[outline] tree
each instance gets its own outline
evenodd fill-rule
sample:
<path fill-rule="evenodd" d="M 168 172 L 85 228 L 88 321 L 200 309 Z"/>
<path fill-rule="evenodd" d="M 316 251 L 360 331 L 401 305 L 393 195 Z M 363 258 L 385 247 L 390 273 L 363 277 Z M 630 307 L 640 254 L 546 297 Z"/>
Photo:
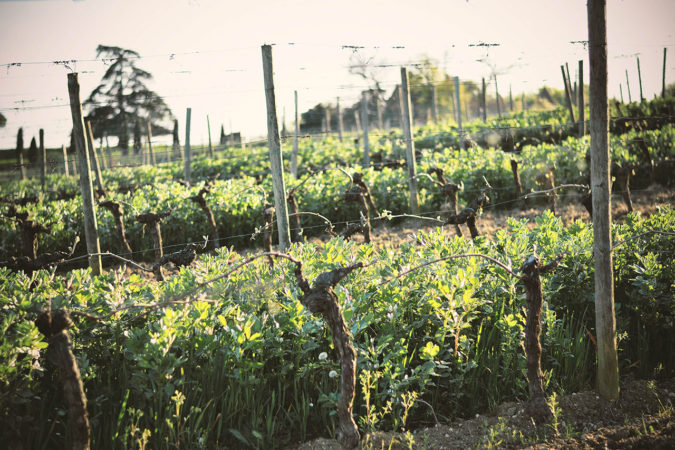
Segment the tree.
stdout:
<path fill-rule="evenodd" d="M 35 137 L 33 137 L 30 143 L 30 145 L 28 151 L 28 158 L 31 164 L 36 164 L 38 160 L 38 148 L 36 142 Z"/>
<path fill-rule="evenodd" d="M 172 114 L 169 108 L 161 97 L 147 87 L 145 83 L 152 79 L 152 75 L 136 66 L 136 62 L 140 56 L 137 52 L 119 47 L 99 45 L 97 49 L 97 58 L 101 57 L 110 64 L 102 79 L 101 84 L 94 89 L 84 104 L 88 112 L 87 119 L 91 120 L 95 137 L 100 137 L 104 134 L 118 136 L 118 145 L 126 155 L 128 151 L 129 134 L 138 120 L 151 123 L 153 135 L 170 134 L 169 130 L 161 125 L 163 121 L 172 118 Z"/>

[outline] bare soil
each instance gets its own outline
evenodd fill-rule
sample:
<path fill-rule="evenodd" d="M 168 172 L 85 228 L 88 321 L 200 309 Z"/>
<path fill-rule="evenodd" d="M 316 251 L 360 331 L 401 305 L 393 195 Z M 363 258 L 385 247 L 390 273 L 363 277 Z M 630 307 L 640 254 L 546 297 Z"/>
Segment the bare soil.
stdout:
<path fill-rule="evenodd" d="M 675 419 L 673 415 L 673 403 L 675 399 L 675 379 L 656 382 L 640 380 L 626 380 L 622 385 L 619 399 L 615 403 L 602 400 L 593 390 L 563 396 L 557 400 L 557 419 L 549 423 L 536 424 L 525 413 L 525 403 L 504 403 L 489 413 L 467 420 L 460 420 L 410 432 L 390 433 L 378 432 L 362 436 L 362 449 L 449 449 L 506 448 L 552 449 L 562 448 L 579 449 L 675 449 Z M 297 450 L 340 449 L 339 444 L 333 439 L 320 438 L 291 448 Z"/>

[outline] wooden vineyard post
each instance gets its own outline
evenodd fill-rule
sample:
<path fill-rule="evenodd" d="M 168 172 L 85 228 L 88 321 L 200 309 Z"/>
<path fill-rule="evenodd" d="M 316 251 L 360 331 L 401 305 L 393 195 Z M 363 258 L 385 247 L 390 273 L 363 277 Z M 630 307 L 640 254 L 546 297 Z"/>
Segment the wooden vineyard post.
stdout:
<path fill-rule="evenodd" d="M 662 80 L 662 92 L 661 94 L 662 98 L 666 98 L 666 65 L 667 49 L 668 48 L 664 47 L 663 52 L 663 59 Z"/>
<path fill-rule="evenodd" d="M 35 322 L 38 329 L 48 340 L 48 348 L 58 369 L 68 413 L 68 420 L 70 427 L 70 435 L 73 450 L 88 450 L 90 446 L 90 428 L 86 397 L 77 361 L 72 351 L 72 342 L 67 331 L 73 324 L 67 311 L 61 310 L 54 311 L 42 311 L 38 316 Z"/>
<path fill-rule="evenodd" d="M 24 144 L 23 139 L 23 129 L 19 128 L 17 135 L 17 143 L 16 150 L 17 166 L 20 171 L 22 181 L 26 179 L 26 170 L 23 157 L 23 148 Z"/>
<path fill-rule="evenodd" d="M 623 84 L 619 84 L 620 90 L 620 98 L 621 104 L 625 104 L 624 99 L 622 85 Z"/>
<path fill-rule="evenodd" d="M 111 170 L 114 166 L 113 161 L 112 149 L 110 148 L 107 133 L 104 133 L 106 145 L 106 150 L 108 157 L 108 166 Z"/>
<path fill-rule="evenodd" d="M 343 121 L 341 109 L 340 104 L 340 99 L 341 98 L 337 97 L 337 109 L 336 113 L 338 118 L 338 137 L 340 141 L 341 142 L 342 142 L 344 129 L 343 128 Z"/>
<path fill-rule="evenodd" d="M 191 109 L 189 106 L 186 111 L 186 118 L 185 141 L 184 152 L 185 156 L 184 161 L 184 177 L 186 183 L 190 184 L 191 180 L 191 159 L 190 136 L 190 127 L 191 113 Z"/>
<path fill-rule="evenodd" d="M 70 101 L 70 106 L 73 125 L 73 134 L 79 162 L 80 187 L 83 204 L 84 225 L 87 250 L 89 257 L 89 264 L 94 275 L 99 275 L 102 271 L 96 216 L 94 207 L 93 188 L 90 173 L 90 167 L 88 149 L 84 129 L 84 125 L 80 100 L 80 88 L 77 73 L 69 73 L 67 76 Z"/>
<path fill-rule="evenodd" d="M 361 115 L 363 138 L 364 149 L 363 160 L 363 166 L 366 167 L 370 164 L 370 148 L 368 132 L 369 132 L 368 109 L 368 95 L 367 91 L 362 91 L 361 110 Z"/>
<path fill-rule="evenodd" d="M 455 76 L 454 79 L 455 95 L 457 107 L 457 119 L 459 138 L 459 145 L 461 150 L 463 150 L 465 146 L 464 145 L 464 134 L 462 126 L 462 119 L 461 115 L 462 111 L 460 98 L 461 98 L 459 77 Z"/>
<path fill-rule="evenodd" d="M 499 94 L 497 80 L 497 76 L 495 72 L 494 77 L 495 84 L 496 102 L 497 110 L 499 119 L 501 119 L 502 118 L 500 102 L 500 98 Z"/>
<path fill-rule="evenodd" d="M 64 165 L 64 173 L 66 177 L 69 177 L 70 175 L 69 165 L 67 152 L 66 147 L 65 145 L 62 145 L 62 149 Z"/>
<path fill-rule="evenodd" d="M 156 159 L 153 151 L 152 144 L 152 135 L 151 122 L 147 120 L 147 139 L 150 162 L 154 167 L 156 164 Z M 210 141 L 210 134 L 209 136 L 209 143 Z"/>
<path fill-rule="evenodd" d="M 376 109 L 378 124 L 378 129 L 381 130 L 384 128 L 383 125 L 383 114 L 382 107 L 379 95 L 377 93 L 375 97 L 376 103 Z"/>
<path fill-rule="evenodd" d="M 438 115 L 437 94 L 437 89 L 436 85 L 432 83 L 431 86 L 431 92 L 432 108 L 431 113 L 432 111 L 432 117 L 434 124 L 438 124 Z"/>
<path fill-rule="evenodd" d="M 208 144 L 209 155 L 211 159 L 212 158 L 214 157 L 214 153 L 212 144 L 211 135 L 210 122 L 208 114 L 206 117 L 207 121 Z"/>
<path fill-rule="evenodd" d="M 298 98 L 297 89 L 294 93 L 294 103 L 295 107 L 294 120 L 294 136 L 293 147 L 291 155 L 290 171 L 292 176 L 297 179 L 298 162 L 299 144 L 299 121 Z M 339 113 L 339 106 L 338 108 L 338 115 Z"/>
<path fill-rule="evenodd" d="M 629 103 L 632 103 L 632 99 L 631 94 L 629 80 L 628 71 L 626 68 L 625 72 L 627 88 L 628 98 Z"/>
<path fill-rule="evenodd" d="M 283 251 L 289 248 L 291 243 L 285 185 L 283 172 L 282 151 L 279 135 L 276 107 L 273 74 L 272 47 L 269 45 L 262 45 L 262 55 L 267 115 L 268 141 L 276 213 L 279 239 L 279 247 Z"/>
<path fill-rule="evenodd" d="M 47 162 L 45 145 L 44 140 L 44 130 L 39 128 L 39 144 L 40 166 L 40 176 L 41 186 L 42 192 L 45 192 L 46 174 L 46 170 Z"/>
<path fill-rule="evenodd" d="M 512 112 L 514 111 L 514 107 L 512 91 L 512 87 L 513 86 L 509 85 L 509 102 L 510 112 Z"/>
<path fill-rule="evenodd" d="M 590 74 L 590 123 L 591 145 L 591 181 L 593 212 L 594 247 L 593 252 L 595 263 L 595 309 L 598 361 L 598 392 L 605 400 L 615 401 L 619 394 L 619 378 L 614 301 L 614 291 L 611 247 L 611 218 L 609 128 L 607 85 L 607 75 L 606 0 L 587 0 L 588 18 Z"/>
<path fill-rule="evenodd" d="M 99 164 L 98 159 L 94 145 L 94 140 L 90 121 L 87 121 L 87 129 L 89 140 L 88 139 L 90 160 L 94 169 L 95 177 L 99 193 L 102 195 L 105 195 L 105 190 L 103 184 L 101 172 Z"/>
<path fill-rule="evenodd" d="M 639 56 L 636 56 L 637 64 L 638 77 L 639 85 L 640 98 L 640 102 L 643 102 L 644 100 L 642 82 L 641 73 Z"/>
<path fill-rule="evenodd" d="M 417 179 L 415 153 L 414 142 L 412 136 L 412 124 L 411 103 L 408 76 L 406 68 L 402 66 L 401 71 L 401 88 L 400 93 L 402 112 L 401 117 L 404 139 L 406 143 L 406 156 L 408 172 L 409 190 L 409 200 L 412 214 L 417 214 L 419 208 L 418 205 Z"/>
<path fill-rule="evenodd" d="M 565 64 L 565 68 L 567 88 L 570 94 L 571 102 L 572 106 L 576 103 L 575 96 L 576 95 L 576 91 L 572 89 L 572 80 L 570 75 L 569 66 L 567 62 Z"/>
<path fill-rule="evenodd" d="M 575 118 L 573 106 L 570 89 L 569 87 L 569 83 L 567 79 L 564 65 L 561 65 L 561 68 L 564 86 L 566 102 L 570 116 L 570 123 L 575 123 Z"/>
<path fill-rule="evenodd" d="M 331 126 L 331 117 L 330 110 L 327 106 L 324 110 L 324 112 L 325 118 L 324 118 L 326 126 L 325 130 L 326 134 L 326 137 L 329 137 L 332 131 Z"/>
<path fill-rule="evenodd" d="M 487 122 L 487 112 L 486 87 L 485 78 L 482 78 L 482 87 L 481 96 L 482 114 L 482 118 L 483 122 Z"/>
<path fill-rule="evenodd" d="M 586 134 L 585 113 L 584 83 L 583 78 L 583 60 L 579 60 L 578 65 L 578 83 L 579 87 L 577 96 L 578 102 L 579 128 L 579 138 Z"/>
<path fill-rule="evenodd" d="M 521 95 L 521 105 L 522 111 L 527 111 L 527 106 L 525 98 L 525 94 L 524 91 Z"/>

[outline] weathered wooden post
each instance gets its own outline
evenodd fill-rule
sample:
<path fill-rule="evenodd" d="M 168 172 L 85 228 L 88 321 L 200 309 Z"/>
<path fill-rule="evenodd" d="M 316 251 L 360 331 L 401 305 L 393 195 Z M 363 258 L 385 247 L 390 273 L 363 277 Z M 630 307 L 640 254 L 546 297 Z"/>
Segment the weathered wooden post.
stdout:
<path fill-rule="evenodd" d="M 464 150 L 465 146 L 464 145 L 464 134 L 462 126 L 462 114 L 461 116 L 462 111 L 460 97 L 461 99 L 460 84 L 458 76 L 455 76 L 454 79 L 455 95 L 457 107 L 457 119 L 459 138 L 459 145 L 461 150 Z"/>
<path fill-rule="evenodd" d="M 342 142 L 344 129 L 343 128 L 343 121 L 341 109 L 340 104 L 340 99 L 341 98 L 337 97 L 337 109 L 336 113 L 338 117 L 338 135 L 340 142 Z"/>
<path fill-rule="evenodd" d="M 632 99 L 631 95 L 629 79 L 628 72 L 627 68 L 625 71 L 627 88 L 628 98 L 629 103 L 632 103 Z"/>
<path fill-rule="evenodd" d="M 89 140 L 88 140 L 90 160 L 94 169 L 95 177 L 98 189 L 101 195 L 105 195 L 105 189 L 103 184 L 101 172 L 96 151 L 94 145 L 94 140 L 91 125 L 91 121 L 87 121 L 87 129 Z"/>
<path fill-rule="evenodd" d="M 486 87 L 485 78 L 482 78 L 482 87 L 481 96 L 482 114 L 482 118 L 483 122 L 487 122 L 487 112 Z"/>
<path fill-rule="evenodd" d="M 661 93 L 662 98 L 666 98 L 666 63 L 667 49 L 668 48 L 664 47 L 663 52 L 663 59 L 662 80 L 662 95 Z"/>
<path fill-rule="evenodd" d="M 514 107 L 512 91 L 512 87 L 513 86 L 509 85 L 509 100 L 510 112 L 512 112 L 514 111 Z"/>
<path fill-rule="evenodd" d="M 435 84 L 431 83 L 431 89 L 432 117 L 434 123 L 438 125 L 438 115 L 437 94 L 437 88 Z"/>
<path fill-rule="evenodd" d="M 497 81 L 497 75 L 495 72 L 494 77 L 495 85 L 496 99 L 496 103 L 499 120 L 500 119 L 502 118 L 500 100 Z"/>
<path fill-rule="evenodd" d="M 409 199 L 411 211 L 414 215 L 419 211 L 418 203 L 417 180 L 415 152 L 414 143 L 412 135 L 412 116 L 410 94 L 408 76 L 406 68 L 402 66 L 401 71 L 401 87 L 400 94 L 402 111 L 401 118 L 404 139 L 406 143 L 406 156 L 408 172 L 409 192 Z"/>
<path fill-rule="evenodd" d="M 640 98 L 640 102 L 644 101 L 643 91 L 641 73 L 639 56 L 636 56 L 637 62 L 638 79 L 639 83 Z"/>
<path fill-rule="evenodd" d="M 262 56 L 266 99 L 268 140 L 275 204 L 280 248 L 283 252 L 290 247 L 291 240 L 284 178 L 283 172 L 282 151 L 279 136 L 276 108 L 273 73 L 272 49 L 270 45 L 262 45 Z"/>
<path fill-rule="evenodd" d="M 89 154 L 86 141 L 82 113 L 82 108 L 80 102 L 80 88 L 77 73 L 69 73 L 67 76 L 70 101 L 70 106 L 73 125 L 73 134 L 79 162 L 78 166 L 79 170 L 81 195 L 83 203 L 84 224 L 86 245 L 89 256 L 89 264 L 94 275 L 98 275 L 102 272 L 102 268 L 96 218 L 94 206 L 93 189 L 90 172 Z"/>
<path fill-rule="evenodd" d="M 575 123 L 575 116 L 573 106 L 570 89 L 569 87 L 569 83 L 567 79 L 564 65 L 561 65 L 561 70 L 563 79 L 565 94 L 566 102 L 570 116 L 570 123 Z"/>
<path fill-rule="evenodd" d="M 324 118 L 326 126 L 325 133 L 326 131 L 326 137 L 329 137 L 332 131 L 331 126 L 331 119 L 330 110 L 328 106 L 326 106 L 324 110 L 324 114 L 325 118 Z"/>
<path fill-rule="evenodd" d="M 62 145 L 62 149 L 64 165 L 64 173 L 66 177 L 69 177 L 70 175 L 69 165 L 66 147 L 65 145 L 66 144 Z"/>
<path fill-rule="evenodd" d="M 44 129 L 39 129 L 39 144 L 40 166 L 40 174 L 41 186 L 43 193 L 45 190 L 46 174 L 46 170 L 47 162 L 45 145 L 44 140 Z"/>
<path fill-rule="evenodd" d="M 298 162 L 299 146 L 299 130 L 300 126 L 299 121 L 298 98 L 297 89 L 294 93 L 294 102 L 295 106 L 294 121 L 294 136 L 293 147 L 291 157 L 290 170 L 293 177 L 297 179 Z M 338 108 L 338 115 L 339 113 L 339 106 Z"/>
<path fill-rule="evenodd" d="M 184 177 L 186 183 L 190 184 L 191 180 L 191 159 L 190 136 L 191 107 L 188 107 L 186 111 L 186 120 L 185 141 L 184 152 L 185 156 L 184 161 Z"/>
<path fill-rule="evenodd" d="M 607 75 L 606 0 L 587 0 L 588 16 L 590 75 L 590 122 L 591 144 L 591 179 L 593 214 L 595 274 L 595 308 L 598 360 L 598 392 L 606 400 L 617 400 L 619 393 L 619 378 L 614 301 L 613 269 L 611 247 L 611 218 L 609 128 L 607 85 Z"/>
<path fill-rule="evenodd" d="M 23 129 L 19 128 L 17 135 L 17 143 L 16 150 L 17 166 L 20 171 L 22 180 L 26 180 L 26 170 L 23 157 L 23 149 L 24 145 L 23 138 Z"/>
<path fill-rule="evenodd" d="M 364 150 L 363 159 L 363 166 L 366 167 L 370 164 L 370 154 L 369 133 L 368 100 L 368 92 L 363 90 L 362 94 L 361 107 L 363 139 Z"/>
<path fill-rule="evenodd" d="M 148 148 L 149 152 L 150 162 L 153 166 L 156 165 L 156 159 L 153 151 L 152 144 L 152 135 L 151 122 L 147 120 L 147 138 Z M 210 141 L 210 134 L 209 136 L 209 143 Z"/>
<path fill-rule="evenodd" d="M 206 117 L 207 121 L 208 142 L 208 147 L 210 159 L 214 157 L 214 154 L 211 137 L 210 122 L 208 114 Z"/>
<path fill-rule="evenodd" d="M 578 102 L 579 126 L 579 136 L 581 137 L 586 134 L 585 113 L 584 83 L 583 76 L 583 60 L 579 60 L 578 72 L 579 72 L 578 76 L 579 78 L 578 83 L 579 87 L 577 96 Z"/>
<path fill-rule="evenodd" d="M 565 64 L 566 78 L 567 88 L 570 94 L 571 102 L 573 106 L 576 102 L 575 96 L 575 92 L 572 88 L 572 80 L 570 75 L 569 66 L 567 62 Z"/>

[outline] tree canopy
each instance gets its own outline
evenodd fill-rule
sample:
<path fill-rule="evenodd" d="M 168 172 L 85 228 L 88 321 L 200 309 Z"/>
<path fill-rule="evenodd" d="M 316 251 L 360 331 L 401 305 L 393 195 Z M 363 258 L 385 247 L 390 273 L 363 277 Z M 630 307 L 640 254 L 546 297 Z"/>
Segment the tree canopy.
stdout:
<path fill-rule="evenodd" d="M 148 88 L 146 83 L 152 79 L 152 75 L 148 72 L 135 66 L 140 56 L 136 51 L 113 46 L 98 45 L 97 50 L 97 56 L 109 62 L 109 66 L 102 78 L 101 82 L 92 92 L 84 104 L 88 112 L 86 118 L 92 122 L 92 126 L 95 138 L 105 135 L 118 136 L 118 146 L 124 150 L 128 149 L 129 136 L 136 125 L 139 121 L 150 121 L 153 135 L 170 134 L 169 130 L 164 126 L 164 122 L 172 118 L 172 114 L 169 108 L 160 96 Z"/>

